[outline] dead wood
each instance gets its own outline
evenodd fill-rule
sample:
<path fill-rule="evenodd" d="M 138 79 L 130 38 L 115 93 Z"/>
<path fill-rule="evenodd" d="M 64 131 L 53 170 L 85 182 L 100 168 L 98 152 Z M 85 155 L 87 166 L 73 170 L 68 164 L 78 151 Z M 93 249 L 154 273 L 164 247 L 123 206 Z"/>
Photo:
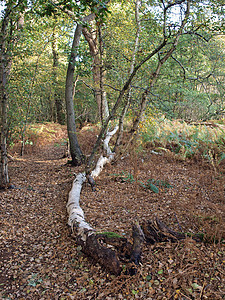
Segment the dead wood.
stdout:
<path fill-rule="evenodd" d="M 105 269 L 111 273 L 115 275 L 119 275 L 121 273 L 122 269 L 120 261 L 115 251 L 103 245 L 101 245 L 98 239 L 98 235 L 96 234 L 91 234 L 90 236 L 86 235 L 86 241 L 82 241 L 84 240 L 78 235 L 77 239 L 77 243 L 82 246 L 82 251 L 88 256 L 92 258 L 97 262 Z"/>
<path fill-rule="evenodd" d="M 126 269 L 125 274 L 134 275 L 137 273 L 138 267 L 141 261 L 142 248 L 145 241 L 150 244 L 153 244 L 163 242 L 175 242 L 190 237 L 197 242 L 203 242 L 203 235 L 199 234 L 192 234 L 192 235 L 175 231 L 171 229 L 165 224 L 157 218 L 153 221 L 144 221 L 141 226 L 138 224 L 133 225 L 132 238 L 133 236 L 133 245 L 124 237 L 122 237 L 115 233 L 111 232 L 96 233 L 95 231 L 85 229 L 81 236 L 80 234 L 76 235 L 77 244 L 82 247 L 82 252 L 86 254 L 89 257 L 93 258 L 95 262 L 99 263 L 106 271 L 117 276 L 121 274 L 122 270 L 122 265 L 126 264 Z"/>
<path fill-rule="evenodd" d="M 130 261 L 132 264 L 131 268 L 129 268 L 129 274 L 131 275 L 135 275 L 137 271 L 137 267 L 139 264 L 141 260 L 142 246 L 145 239 L 144 234 L 139 224 L 135 224 L 134 226 L 133 224 L 133 229 L 132 233 L 133 239 L 133 247 L 130 259 Z"/>
<path fill-rule="evenodd" d="M 106 233 L 99 233 L 98 236 L 99 239 L 106 244 L 112 246 L 117 250 L 119 258 L 122 260 L 126 259 L 130 259 L 132 251 L 133 248 L 131 243 L 125 238 L 120 236 L 113 233 L 112 234 Z"/>
<path fill-rule="evenodd" d="M 90 174 L 86 176 L 89 184 L 91 185 L 92 191 L 95 191 L 96 190 L 95 185 L 96 185 L 95 181 L 91 175 Z"/>
<path fill-rule="evenodd" d="M 7 154 L 7 158 L 12 161 L 15 161 L 15 158 L 11 155 L 8 153 Z"/>
<path fill-rule="evenodd" d="M 182 240 L 188 237 L 190 237 L 197 242 L 202 242 L 204 237 L 203 234 L 194 234 L 177 232 L 171 229 L 161 221 L 157 218 L 156 218 L 154 222 L 150 221 L 147 221 L 142 224 L 142 227 L 147 243 L 154 244 L 157 242 L 164 242 L 168 241 L 175 242 L 178 240 Z"/>
<path fill-rule="evenodd" d="M 191 125 L 198 126 L 208 126 L 214 128 L 220 128 L 222 127 L 218 124 L 211 122 L 185 122 L 188 123 Z"/>

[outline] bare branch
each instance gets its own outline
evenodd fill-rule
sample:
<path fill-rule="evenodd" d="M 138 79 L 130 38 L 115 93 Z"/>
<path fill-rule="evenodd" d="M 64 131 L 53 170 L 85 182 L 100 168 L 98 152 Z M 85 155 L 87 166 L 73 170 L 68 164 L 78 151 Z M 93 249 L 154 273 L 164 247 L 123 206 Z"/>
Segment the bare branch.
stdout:
<path fill-rule="evenodd" d="M 94 92 L 95 92 L 95 89 L 91 86 L 81 79 L 77 81 L 80 82 L 81 82 L 90 89 Z"/>
<path fill-rule="evenodd" d="M 121 92 L 121 89 L 116 88 L 108 84 L 104 84 L 104 86 L 107 86 L 116 91 Z"/>
<path fill-rule="evenodd" d="M 183 71 L 183 75 L 185 81 L 186 78 L 186 71 L 184 67 L 181 62 L 172 55 L 171 54 L 171 58 L 179 64 Z"/>

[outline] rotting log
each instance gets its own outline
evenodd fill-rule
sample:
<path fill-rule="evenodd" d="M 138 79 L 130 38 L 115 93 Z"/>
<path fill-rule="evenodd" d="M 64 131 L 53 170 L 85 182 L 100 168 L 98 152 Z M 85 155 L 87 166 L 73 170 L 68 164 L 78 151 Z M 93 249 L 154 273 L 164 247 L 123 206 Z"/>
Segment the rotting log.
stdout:
<path fill-rule="evenodd" d="M 116 251 L 113 250 L 103 245 L 99 242 L 98 236 L 96 233 L 89 235 L 87 232 L 86 240 L 84 241 L 79 234 L 77 238 L 77 243 L 82 246 L 82 250 L 87 256 L 91 257 L 97 262 L 105 269 L 111 273 L 117 275 L 121 274 L 122 268 L 121 263 L 117 255 Z"/>

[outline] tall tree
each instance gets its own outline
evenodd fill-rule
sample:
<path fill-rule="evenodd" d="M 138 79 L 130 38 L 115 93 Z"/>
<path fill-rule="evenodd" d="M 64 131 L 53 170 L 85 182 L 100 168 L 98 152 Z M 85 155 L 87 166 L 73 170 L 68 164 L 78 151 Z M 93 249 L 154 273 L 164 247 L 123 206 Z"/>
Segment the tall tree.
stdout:
<path fill-rule="evenodd" d="M 67 119 L 67 128 L 70 146 L 70 151 L 72 159 L 72 164 L 75 165 L 79 165 L 82 161 L 83 163 L 84 158 L 77 139 L 76 130 L 75 116 L 74 107 L 74 103 L 73 99 L 74 95 L 74 81 L 75 63 L 77 56 L 77 49 L 79 45 L 80 39 L 82 32 L 82 26 L 81 24 L 77 24 L 75 32 L 69 61 L 68 66 L 66 78 L 65 99 L 66 103 Z"/>
<path fill-rule="evenodd" d="M 94 87 L 95 98 L 98 108 L 99 115 L 101 122 L 105 121 L 109 115 L 108 102 L 107 103 L 106 93 L 104 89 L 105 76 L 105 72 L 103 64 L 103 45 L 101 25 L 100 22 L 96 22 L 94 29 L 94 24 L 91 25 L 89 29 L 86 27 L 83 28 L 83 34 L 89 45 L 90 52 L 93 59 L 93 66 L 92 71 L 93 75 Z"/>
<path fill-rule="evenodd" d="M 11 67 L 12 59 L 13 48 L 17 40 L 19 31 L 23 25 L 23 17 L 22 13 L 25 7 L 26 2 L 9 0 L 5 5 L 4 10 L 2 14 L 1 24 L 0 41 L 0 90 L 1 104 L 0 108 L 1 116 L 1 139 L 1 150 L 0 173 L 0 188 L 6 188 L 9 183 L 8 167 L 7 154 L 7 120 L 8 98 L 7 88 L 9 77 Z"/>
<path fill-rule="evenodd" d="M 95 19 L 95 13 L 91 13 L 82 18 L 78 16 L 78 21 L 73 12 L 69 11 L 64 6 L 63 10 L 67 12 L 71 17 L 75 19 L 77 24 L 73 40 L 67 72 L 66 79 L 66 85 L 65 96 L 67 116 L 67 127 L 70 146 L 70 150 L 72 159 L 72 164 L 77 165 L 84 161 L 84 157 L 78 143 L 76 132 L 76 128 L 74 106 L 73 98 L 74 96 L 74 82 L 75 64 L 77 57 L 78 52 L 78 48 L 80 41 L 80 39 L 84 25 L 82 24 L 86 24 Z M 87 8 L 91 8 L 91 10 L 95 10 L 95 12 L 99 12 L 104 15 L 106 10 L 107 10 L 105 6 L 101 6 L 97 7 L 95 1 L 88 3 L 88 4 L 84 1 L 81 6 L 84 5 L 83 7 Z M 79 12 L 79 8 L 78 10 L 77 14 Z M 74 8 L 77 9 L 77 6 Z"/>
<path fill-rule="evenodd" d="M 52 45 L 53 65 L 53 69 L 52 73 L 53 79 L 53 86 L 54 100 L 56 111 L 56 117 L 59 124 L 63 125 L 65 120 L 64 121 L 65 117 L 63 110 L 63 101 L 60 96 L 58 85 L 58 80 L 59 60 L 59 55 L 57 51 L 57 47 L 56 38 L 57 40 L 56 33 L 56 27 L 54 23 L 53 26 L 52 41 Z M 56 16 L 54 16 L 54 19 L 56 19 Z"/>

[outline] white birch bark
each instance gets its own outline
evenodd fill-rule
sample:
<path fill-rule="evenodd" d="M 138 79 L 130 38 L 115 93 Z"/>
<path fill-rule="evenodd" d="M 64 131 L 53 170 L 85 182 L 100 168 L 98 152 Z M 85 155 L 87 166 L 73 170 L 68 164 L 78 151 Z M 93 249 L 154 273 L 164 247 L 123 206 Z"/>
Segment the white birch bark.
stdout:
<path fill-rule="evenodd" d="M 67 205 L 67 211 L 69 216 L 68 220 L 68 224 L 71 228 L 73 232 L 75 226 L 77 228 L 78 234 L 85 243 L 86 237 L 94 233 L 95 231 L 85 220 L 83 209 L 81 208 L 79 203 L 80 201 L 80 196 L 83 184 L 86 180 L 86 173 L 79 173 L 76 177 L 74 181 L 71 189 L 69 193 Z M 91 173 L 91 177 L 95 178 L 99 175 L 103 168 L 105 164 L 110 162 L 114 159 L 114 154 L 111 149 L 109 145 L 110 140 L 119 128 L 116 125 L 115 129 L 110 132 L 108 132 L 103 143 L 103 147 L 107 154 L 105 157 L 101 155 L 96 165 L 95 169 Z"/>

